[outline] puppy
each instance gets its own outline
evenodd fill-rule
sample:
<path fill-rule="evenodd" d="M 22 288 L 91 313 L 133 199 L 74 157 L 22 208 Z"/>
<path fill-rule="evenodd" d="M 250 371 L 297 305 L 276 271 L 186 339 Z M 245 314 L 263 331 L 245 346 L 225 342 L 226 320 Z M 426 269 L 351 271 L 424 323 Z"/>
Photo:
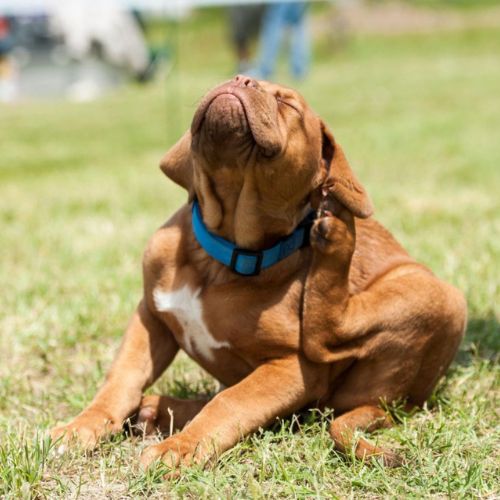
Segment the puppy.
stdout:
<path fill-rule="evenodd" d="M 373 208 L 366 192 L 355 176 L 341 148 L 325 124 L 295 90 L 240 76 L 211 90 L 198 106 L 190 129 L 164 157 L 160 167 L 169 178 L 186 189 L 189 200 L 152 237 L 143 259 L 144 295 L 126 331 L 123 343 L 101 389 L 87 408 L 70 423 L 53 429 L 51 437 L 92 447 L 109 434 L 120 431 L 125 420 L 133 415 L 148 430 L 177 428 L 181 431 L 144 450 L 141 461 L 146 466 L 159 458 L 174 468 L 194 461 L 203 463 L 233 446 L 242 437 L 306 406 L 335 409 L 335 417 L 329 431 L 341 451 L 351 446 L 355 429 L 371 430 L 391 424 L 379 403 L 405 399 L 411 405 L 422 405 L 454 357 L 466 325 L 466 305 L 461 293 L 412 259 L 387 230 L 370 217 Z M 165 371 L 181 348 L 226 387 L 211 400 L 180 400 L 165 396 L 143 396 L 145 390 Z M 387 465 L 397 465 L 398 457 L 361 439 L 355 449 L 357 457 L 380 456 Z M 312 209 L 320 206 L 320 216 L 312 226 Z"/>

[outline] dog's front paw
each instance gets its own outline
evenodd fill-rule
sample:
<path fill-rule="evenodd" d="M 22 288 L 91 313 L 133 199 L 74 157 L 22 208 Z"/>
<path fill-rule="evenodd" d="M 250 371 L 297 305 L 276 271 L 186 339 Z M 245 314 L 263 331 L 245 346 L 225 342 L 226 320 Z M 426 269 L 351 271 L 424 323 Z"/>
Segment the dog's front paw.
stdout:
<path fill-rule="evenodd" d="M 121 429 L 121 423 L 117 423 L 108 415 L 102 411 L 89 409 L 85 411 L 68 424 L 57 426 L 50 431 L 50 436 L 53 441 L 60 441 L 56 451 L 59 453 L 63 453 L 67 450 L 68 446 L 76 445 L 81 447 L 86 450 L 90 450 L 94 449 L 100 440 L 106 436 Z"/>
<path fill-rule="evenodd" d="M 350 257 L 354 251 L 355 243 L 355 233 L 354 218 L 348 210 L 342 207 L 333 209 L 327 200 L 320 206 L 319 213 L 319 217 L 315 222 L 311 230 L 311 245 L 315 251 L 326 254 L 341 254 Z"/>
<path fill-rule="evenodd" d="M 351 255 L 354 251 L 355 241 L 355 226 L 353 214 L 329 193 L 325 191 L 318 209 L 318 217 L 313 226 L 311 232 L 311 245 L 317 252 L 329 254 L 339 252 Z"/>
<path fill-rule="evenodd" d="M 160 460 L 171 470 L 168 476 L 175 476 L 179 468 L 183 466 L 188 466 L 202 463 L 206 457 L 201 447 L 178 434 L 168 438 L 158 444 L 147 447 L 142 454 L 140 461 L 143 468 L 147 468 L 153 463 Z"/>

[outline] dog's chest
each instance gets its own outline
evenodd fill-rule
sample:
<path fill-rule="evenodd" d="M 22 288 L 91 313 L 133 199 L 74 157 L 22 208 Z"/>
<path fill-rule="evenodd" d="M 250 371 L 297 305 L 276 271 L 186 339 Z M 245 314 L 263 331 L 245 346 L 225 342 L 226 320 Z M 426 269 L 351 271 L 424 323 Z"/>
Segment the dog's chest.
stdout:
<path fill-rule="evenodd" d="M 211 333 L 203 316 L 203 304 L 200 296 L 201 290 L 192 290 L 187 284 L 182 287 L 173 291 L 165 291 L 160 288 L 155 289 L 153 294 L 155 306 L 158 311 L 171 314 L 175 317 L 182 329 L 182 338 L 179 339 L 182 346 L 192 357 L 201 357 L 206 360 L 211 361 L 215 361 L 216 355 L 216 351 L 222 348 L 231 348 L 229 342 L 217 340 Z"/>

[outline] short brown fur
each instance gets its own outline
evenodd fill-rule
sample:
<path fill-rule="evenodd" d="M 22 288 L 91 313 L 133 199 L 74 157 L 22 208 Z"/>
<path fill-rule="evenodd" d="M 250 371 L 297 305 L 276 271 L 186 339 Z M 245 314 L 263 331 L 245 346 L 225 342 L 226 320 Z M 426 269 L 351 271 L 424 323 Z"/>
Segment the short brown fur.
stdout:
<path fill-rule="evenodd" d="M 88 407 L 70 423 L 53 429 L 52 436 L 94 447 L 100 439 L 121 429 L 124 421 L 135 414 L 147 430 L 181 428 L 180 432 L 145 450 L 142 459 L 144 466 L 159 458 L 174 467 L 193 461 L 204 462 L 233 446 L 241 437 L 306 406 L 333 408 L 336 416 L 329 430 L 339 450 L 349 450 L 356 429 L 369 431 L 391 424 L 379 404 L 405 398 L 411 406 L 423 404 L 453 359 L 466 326 L 466 304 L 462 294 L 413 260 L 385 228 L 371 218 L 372 204 L 353 172 L 342 150 L 320 118 L 312 112 L 298 92 L 280 86 L 239 76 L 211 91 L 201 102 L 190 130 L 166 155 L 161 166 L 164 173 L 188 191 L 190 203 L 196 196 L 208 229 L 246 249 L 264 249 L 291 232 L 312 207 L 321 209 L 311 233 L 312 248 L 304 248 L 255 277 L 241 277 L 207 255 L 192 234 L 190 205 L 186 204 L 154 234 L 143 256 L 144 296 L 130 322 L 121 347 L 104 384 Z M 226 387 L 210 401 L 179 401 L 167 396 L 142 398 L 144 392 L 170 364 L 181 348 Z M 183 324 L 173 311 L 160 311 L 154 294 L 175 292 L 184 287 L 197 295 L 203 310 L 202 319 L 217 346 L 209 356 L 187 340 Z M 387 465 L 398 465 L 398 456 L 360 440 L 353 450 L 359 458 L 380 455 Z"/>

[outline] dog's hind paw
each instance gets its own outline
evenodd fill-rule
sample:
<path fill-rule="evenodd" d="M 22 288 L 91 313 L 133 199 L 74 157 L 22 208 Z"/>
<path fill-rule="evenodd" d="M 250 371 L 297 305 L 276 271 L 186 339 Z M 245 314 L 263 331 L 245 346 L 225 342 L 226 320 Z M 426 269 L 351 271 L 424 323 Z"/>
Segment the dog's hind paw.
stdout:
<path fill-rule="evenodd" d="M 145 435 L 149 435 L 154 434 L 158 427 L 158 421 L 159 397 L 155 396 L 147 396 L 142 399 L 140 410 L 137 415 L 136 426 L 137 430 Z"/>

